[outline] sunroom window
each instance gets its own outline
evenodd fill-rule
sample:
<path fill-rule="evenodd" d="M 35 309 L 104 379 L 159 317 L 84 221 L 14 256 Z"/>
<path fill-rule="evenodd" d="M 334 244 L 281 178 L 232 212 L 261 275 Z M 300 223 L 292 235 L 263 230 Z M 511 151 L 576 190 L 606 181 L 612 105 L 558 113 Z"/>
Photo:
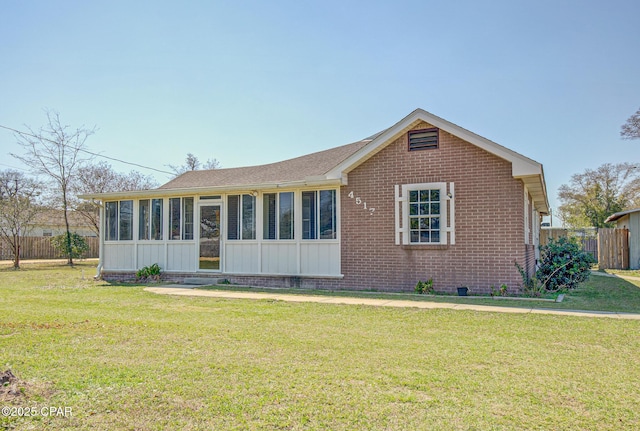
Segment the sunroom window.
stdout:
<path fill-rule="evenodd" d="M 252 240 L 256 239 L 256 219 L 255 215 L 256 201 L 254 195 L 245 194 L 241 195 L 234 195 L 228 196 L 228 234 L 227 236 L 229 240 Z"/>
<path fill-rule="evenodd" d="M 263 196 L 263 239 L 273 239 L 289 240 L 294 238 L 294 192 L 282 192 L 280 193 L 265 193 Z"/>
<path fill-rule="evenodd" d="M 187 198 L 173 198 L 169 199 L 169 215 L 170 219 L 169 223 L 170 231 L 170 235 L 169 239 L 174 240 L 193 240 L 194 224 L 194 198 L 189 197 Z"/>
<path fill-rule="evenodd" d="M 163 240 L 162 230 L 163 232 L 162 225 L 163 221 L 162 217 L 163 209 L 163 199 L 145 199 L 139 201 L 139 240 Z"/>
<path fill-rule="evenodd" d="M 303 239 L 336 239 L 336 194 L 335 190 L 322 190 L 318 191 L 308 191 L 302 192 L 302 217 Z"/>
<path fill-rule="evenodd" d="M 114 201 L 105 203 L 105 240 L 109 241 L 126 240 L 133 240 L 133 234 L 132 230 L 133 224 L 133 200 L 125 200 L 123 201 Z"/>

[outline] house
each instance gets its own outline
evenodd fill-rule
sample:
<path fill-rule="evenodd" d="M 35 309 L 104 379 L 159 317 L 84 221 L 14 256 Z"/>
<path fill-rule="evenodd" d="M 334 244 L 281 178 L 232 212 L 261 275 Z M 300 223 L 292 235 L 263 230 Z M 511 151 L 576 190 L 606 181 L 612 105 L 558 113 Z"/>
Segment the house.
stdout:
<path fill-rule="evenodd" d="M 640 269 L 640 208 L 614 213 L 605 220 L 605 223 L 610 223 L 615 222 L 618 229 L 627 229 L 629 232 L 628 240 L 629 250 L 629 269 Z"/>
<path fill-rule="evenodd" d="M 362 141 L 276 163 L 258 166 L 188 172 L 154 190 L 85 195 L 103 203 L 101 217 L 103 230 L 99 271 L 107 279 L 129 279 L 140 268 L 158 262 L 166 279 L 179 281 L 187 277 L 214 277 L 249 285 L 412 291 L 417 281 L 433 278 L 435 290 L 452 292 L 465 285 L 473 292 L 489 292 L 492 285 L 507 284 L 510 291 L 519 291 L 522 281 L 514 263 L 518 263 L 531 273 L 535 266 L 541 215 L 549 213 L 543 165 L 419 108 L 394 125 Z"/>
<path fill-rule="evenodd" d="M 48 209 L 42 211 L 37 214 L 32 222 L 28 226 L 25 236 L 36 237 L 49 237 L 61 235 L 66 232 L 66 228 L 63 210 Z M 96 232 L 92 229 L 88 220 L 81 214 L 75 211 L 68 211 L 67 215 L 71 232 L 74 232 L 81 236 L 88 237 L 97 237 Z"/>

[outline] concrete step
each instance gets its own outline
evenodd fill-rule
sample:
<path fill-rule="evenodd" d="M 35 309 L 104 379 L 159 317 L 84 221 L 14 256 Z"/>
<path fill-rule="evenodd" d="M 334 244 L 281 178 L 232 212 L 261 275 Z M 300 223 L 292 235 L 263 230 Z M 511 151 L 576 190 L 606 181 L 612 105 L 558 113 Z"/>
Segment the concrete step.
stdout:
<path fill-rule="evenodd" d="M 190 277 L 184 279 L 183 284 L 190 285 L 199 285 L 201 286 L 214 285 L 219 283 L 224 280 L 221 278 L 219 278 L 197 277 Z"/>

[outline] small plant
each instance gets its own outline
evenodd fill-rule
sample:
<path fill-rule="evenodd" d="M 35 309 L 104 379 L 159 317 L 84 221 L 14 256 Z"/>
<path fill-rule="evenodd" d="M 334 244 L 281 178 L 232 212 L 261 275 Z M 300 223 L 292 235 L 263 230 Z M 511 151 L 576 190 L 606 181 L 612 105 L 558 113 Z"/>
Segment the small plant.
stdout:
<path fill-rule="evenodd" d="M 136 272 L 136 281 L 159 281 L 161 277 L 161 269 L 157 263 L 150 266 L 146 266 L 142 268 Z"/>
<path fill-rule="evenodd" d="M 433 279 L 431 278 L 425 282 L 421 281 L 418 281 L 415 287 L 415 292 L 419 294 L 432 294 L 434 290 L 433 283 Z"/>
<path fill-rule="evenodd" d="M 492 297 L 499 296 L 507 296 L 507 292 L 508 288 L 506 284 L 502 283 L 497 289 L 493 284 L 490 288 L 491 289 L 491 293 L 490 293 Z"/>
<path fill-rule="evenodd" d="M 526 272 L 522 266 L 515 262 L 516 267 L 521 276 L 522 280 L 523 293 L 525 296 L 536 297 L 540 297 L 544 292 L 544 286 L 540 284 L 538 280 L 535 275 L 531 276 Z"/>

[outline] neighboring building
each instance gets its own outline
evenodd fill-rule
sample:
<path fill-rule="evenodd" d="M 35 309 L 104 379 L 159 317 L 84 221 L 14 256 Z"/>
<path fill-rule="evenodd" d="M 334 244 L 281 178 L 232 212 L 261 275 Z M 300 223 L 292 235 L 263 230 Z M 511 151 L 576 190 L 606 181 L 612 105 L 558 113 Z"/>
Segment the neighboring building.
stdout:
<path fill-rule="evenodd" d="M 56 236 L 66 233 L 66 228 L 63 210 L 48 209 L 41 212 L 36 215 L 35 219 L 31 222 L 25 236 L 34 237 L 49 237 Z M 86 218 L 79 213 L 72 211 L 68 211 L 68 218 L 70 226 L 70 231 L 86 237 L 97 237 L 96 232 L 92 230 L 90 224 Z"/>
<path fill-rule="evenodd" d="M 425 111 L 418 109 L 388 129 L 361 141 L 285 161 L 260 166 L 187 172 L 155 190 L 111 193 L 83 196 L 103 201 L 100 269 L 104 278 L 119 279 L 133 278 L 135 270 L 158 262 L 167 279 L 179 280 L 196 275 L 224 278 L 236 283 L 266 286 L 289 286 L 412 291 L 417 281 L 433 278 L 435 290 L 452 292 L 459 286 L 469 286 L 472 292 L 489 292 L 492 285 L 507 284 L 510 292 L 519 290 L 522 282 L 513 262 L 517 262 L 530 272 L 534 271 L 541 217 L 549 211 L 542 165 L 532 160 Z"/>
<path fill-rule="evenodd" d="M 640 208 L 628 210 L 613 214 L 606 219 L 604 223 L 616 222 L 616 228 L 629 230 L 628 245 L 629 243 L 629 269 L 640 269 Z"/>

